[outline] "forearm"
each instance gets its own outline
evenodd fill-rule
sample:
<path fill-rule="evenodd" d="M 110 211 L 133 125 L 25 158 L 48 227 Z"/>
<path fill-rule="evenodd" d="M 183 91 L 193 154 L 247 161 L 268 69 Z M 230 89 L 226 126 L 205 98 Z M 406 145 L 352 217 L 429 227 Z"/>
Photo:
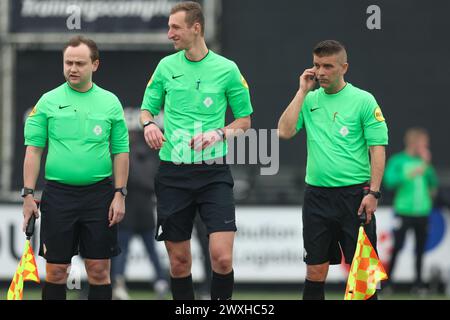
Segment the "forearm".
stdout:
<path fill-rule="evenodd" d="M 23 177 L 24 187 L 35 189 L 40 170 L 40 165 L 43 152 L 43 148 L 34 147 L 29 145 L 26 149 L 25 160 L 24 158 Z"/>
<path fill-rule="evenodd" d="M 278 133 L 279 137 L 284 139 L 288 139 L 294 136 L 296 132 L 296 127 L 301 109 L 306 95 L 301 89 L 296 94 L 294 98 L 284 112 L 280 118 L 278 124 Z"/>
<path fill-rule="evenodd" d="M 386 159 L 385 150 L 384 146 L 370 146 L 371 162 L 371 174 L 370 189 L 374 191 L 379 191 L 380 189 L 381 183 L 383 176 L 385 165 L 385 157 Z"/>
<path fill-rule="evenodd" d="M 142 110 L 141 112 L 140 119 L 141 125 L 142 125 L 147 121 L 154 121 L 154 118 L 151 113 L 147 110 Z"/>
<path fill-rule="evenodd" d="M 116 188 L 123 187 L 127 185 L 129 170 L 129 154 L 127 153 L 119 153 L 121 154 L 116 154 L 114 157 L 114 183 Z"/>
<path fill-rule="evenodd" d="M 247 117 L 237 119 L 223 129 L 226 138 L 230 138 L 237 135 L 245 133 L 251 126 L 251 117 L 249 116 Z"/>

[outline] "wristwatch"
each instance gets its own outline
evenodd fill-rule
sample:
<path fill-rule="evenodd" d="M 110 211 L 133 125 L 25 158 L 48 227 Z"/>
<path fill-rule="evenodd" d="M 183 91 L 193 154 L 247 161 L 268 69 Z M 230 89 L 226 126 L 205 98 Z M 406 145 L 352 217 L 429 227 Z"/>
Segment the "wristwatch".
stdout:
<path fill-rule="evenodd" d="M 364 189 L 364 194 L 365 196 L 369 195 L 369 194 L 374 196 L 376 199 L 380 199 L 382 196 L 381 192 L 377 191 L 373 191 L 369 189 Z"/>
<path fill-rule="evenodd" d="M 115 188 L 114 192 L 115 191 L 116 192 L 120 192 L 125 198 L 127 195 L 127 188 L 125 187 L 121 187 L 119 188 Z"/>
<path fill-rule="evenodd" d="M 34 190 L 30 188 L 24 187 L 21 190 L 21 197 L 23 197 L 23 198 L 27 196 L 28 195 L 34 195 Z"/>
<path fill-rule="evenodd" d="M 157 125 L 156 124 L 154 121 L 150 120 L 146 121 L 143 123 L 143 128 L 144 128 L 152 124 L 153 124 Z"/>
<path fill-rule="evenodd" d="M 224 133 L 223 129 L 219 128 L 214 130 L 217 132 L 215 133 L 219 133 L 218 134 L 221 138 L 223 142 L 226 138 L 225 131 Z"/>

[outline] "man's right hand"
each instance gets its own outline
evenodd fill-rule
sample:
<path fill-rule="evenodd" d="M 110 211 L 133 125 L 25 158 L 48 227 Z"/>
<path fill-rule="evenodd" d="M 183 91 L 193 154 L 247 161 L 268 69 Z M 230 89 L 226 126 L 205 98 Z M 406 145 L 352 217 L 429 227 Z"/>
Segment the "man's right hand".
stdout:
<path fill-rule="evenodd" d="M 430 164 L 431 162 L 432 156 L 430 150 L 427 148 L 422 148 L 418 150 L 418 154 L 421 159 L 422 157 L 422 159 L 426 164 Z"/>
<path fill-rule="evenodd" d="M 302 75 L 301 74 L 300 79 L 299 90 L 303 92 L 305 95 L 315 87 L 316 81 L 316 68 L 312 68 L 310 69 L 306 69 Z"/>
<path fill-rule="evenodd" d="M 22 227 L 24 233 L 31 217 L 33 215 L 37 218 L 39 218 L 39 215 L 37 206 L 32 195 L 28 195 L 24 198 L 23 207 L 23 214 L 24 218 L 23 222 L 23 226 Z"/>
<path fill-rule="evenodd" d="M 144 128 L 144 135 L 146 142 L 149 146 L 152 149 L 156 150 L 160 150 L 163 146 L 163 144 L 166 140 L 164 136 L 159 128 L 156 124 L 150 124 Z"/>

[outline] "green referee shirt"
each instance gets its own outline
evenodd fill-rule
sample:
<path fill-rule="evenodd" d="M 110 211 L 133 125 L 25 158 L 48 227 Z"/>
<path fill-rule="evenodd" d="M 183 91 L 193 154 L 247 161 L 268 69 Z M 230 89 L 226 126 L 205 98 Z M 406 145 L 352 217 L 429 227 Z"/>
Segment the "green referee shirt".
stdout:
<path fill-rule="evenodd" d="M 308 93 L 304 101 L 299 117 L 296 130 L 305 128 L 307 133 L 307 159 L 306 182 L 311 185 L 321 187 L 338 187 L 359 184 L 370 180 L 369 146 L 388 145 L 388 130 L 380 108 L 372 95 L 348 83 L 341 91 L 335 94 L 326 94 L 323 88 Z"/>
<path fill-rule="evenodd" d="M 183 50 L 161 60 L 156 69 L 146 89 L 141 110 L 147 110 L 153 115 L 158 115 L 164 106 L 164 135 L 166 140 L 160 152 L 160 160 L 178 163 L 191 163 L 213 159 L 225 156 L 227 152 L 227 142 L 220 142 L 200 152 L 196 152 L 189 147 L 189 143 L 195 135 L 225 126 L 225 112 L 229 104 L 235 118 L 242 118 L 251 115 L 253 111 L 248 86 L 235 63 L 209 50 L 208 54 L 200 61 L 194 62 L 187 59 Z"/>
<path fill-rule="evenodd" d="M 112 163 L 111 154 L 125 153 L 129 152 L 128 132 L 121 103 L 115 95 L 95 85 L 89 91 L 81 93 L 71 88 L 69 84 L 65 83 L 42 96 L 26 120 L 24 133 L 25 139 L 25 145 L 44 148 L 48 142 L 48 153 L 45 168 L 45 179 L 72 185 L 87 185 L 92 184 L 112 175 Z"/>
<path fill-rule="evenodd" d="M 389 189 L 395 190 L 394 207 L 396 213 L 401 215 L 410 216 L 426 216 L 430 214 L 432 207 L 432 202 L 431 191 L 437 188 L 438 184 L 438 180 L 435 171 L 431 165 L 426 165 L 423 160 L 419 157 L 412 156 L 405 152 L 401 152 L 391 157 L 387 164 L 384 177 L 384 184 Z M 423 166 L 427 167 L 422 174 L 411 176 L 414 171 Z"/>

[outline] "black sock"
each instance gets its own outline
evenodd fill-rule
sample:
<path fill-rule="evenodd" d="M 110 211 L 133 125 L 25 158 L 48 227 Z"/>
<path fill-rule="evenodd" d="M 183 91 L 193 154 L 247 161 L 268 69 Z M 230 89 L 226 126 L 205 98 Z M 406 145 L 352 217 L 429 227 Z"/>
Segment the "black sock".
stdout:
<path fill-rule="evenodd" d="M 231 300 L 233 291 L 234 283 L 234 273 L 233 269 L 230 273 L 225 275 L 219 274 L 213 271 L 212 279 L 211 284 L 211 300 Z"/>
<path fill-rule="evenodd" d="M 89 287 L 88 300 L 112 300 L 112 288 L 111 284 L 101 285 L 97 285 L 89 284 Z"/>
<path fill-rule="evenodd" d="M 181 278 L 175 278 L 171 277 L 171 288 L 173 299 L 174 300 L 195 300 L 194 291 L 193 286 L 192 275 L 187 276 L 189 277 Z"/>
<path fill-rule="evenodd" d="M 45 282 L 43 283 L 42 294 L 42 300 L 66 300 L 66 284 L 57 284 L 49 282 Z"/>
<path fill-rule="evenodd" d="M 325 296 L 324 287 L 325 282 L 316 282 L 310 281 L 307 279 L 305 279 L 305 284 L 303 294 L 303 300 L 325 300 Z"/>

